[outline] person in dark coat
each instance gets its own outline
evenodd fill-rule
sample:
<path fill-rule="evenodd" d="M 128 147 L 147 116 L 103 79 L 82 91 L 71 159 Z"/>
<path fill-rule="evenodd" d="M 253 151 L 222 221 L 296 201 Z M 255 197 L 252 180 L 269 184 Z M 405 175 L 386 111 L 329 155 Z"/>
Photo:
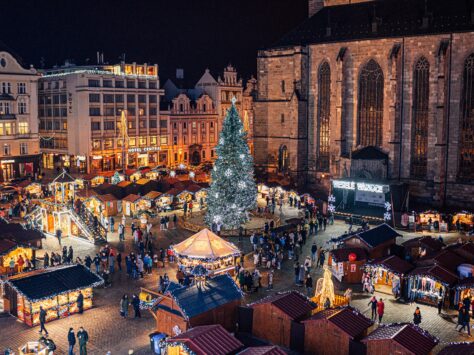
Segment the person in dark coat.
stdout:
<path fill-rule="evenodd" d="M 134 317 L 137 318 L 141 318 L 140 307 L 140 301 L 137 295 L 135 293 L 132 298 L 132 299 L 131 303 L 134 309 L 135 314 Z"/>
<path fill-rule="evenodd" d="M 418 326 L 421 322 L 422 318 L 421 316 L 421 312 L 419 308 L 420 307 L 416 307 L 416 309 L 414 313 L 413 319 L 413 323 Z"/>
<path fill-rule="evenodd" d="M 371 319 L 374 321 L 376 319 L 377 311 L 377 300 L 375 296 L 373 296 L 369 302 L 369 303 L 367 304 L 371 306 Z"/>
<path fill-rule="evenodd" d="M 39 333 L 41 334 L 44 329 L 46 335 L 48 335 L 48 331 L 46 329 L 44 325 L 46 321 L 46 311 L 42 308 L 44 307 L 40 306 L 39 319 L 40 325 L 40 329 Z"/>
<path fill-rule="evenodd" d="M 81 291 L 79 291 L 79 294 L 77 298 L 77 304 L 79 311 L 80 315 L 81 314 L 83 313 L 84 297 Z"/>
<path fill-rule="evenodd" d="M 87 331 L 82 327 L 80 327 L 78 332 L 77 333 L 77 338 L 79 342 L 80 351 L 80 355 L 87 355 L 87 343 L 89 339 Z"/>
<path fill-rule="evenodd" d="M 464 306 L 462 309 L 460 323 L 461 321 L 461 329 L 460 327 L 459 332 L 463 331 L 465 327 L 466 328 L 467 327 L 468 336 L 470 337 L 471 336 L 470 329 L 470 319 L 469 308 L 466 309 Z"/>
<path fill-rule="evenodd" d="M 76 343 L 76 338 L 72 326 L 70 329 L 69 327 L 68 337 L 67 335 L 69 347 L 68 351 L 68 355 L 74 355 L 74 347 Z"/>

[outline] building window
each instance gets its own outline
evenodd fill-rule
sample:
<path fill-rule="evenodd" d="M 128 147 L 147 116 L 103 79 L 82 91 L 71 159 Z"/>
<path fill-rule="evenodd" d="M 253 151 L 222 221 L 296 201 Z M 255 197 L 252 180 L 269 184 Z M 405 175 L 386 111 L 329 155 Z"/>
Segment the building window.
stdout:
<path fill-rule="evenodd" d="M 187 124 L 185 121 L 183 124 L 183 128 L 184 130 L 187 129 Z"/>
<path fill-rule="evenodd" d="M 104 94 L 103 97 L 103 102 L 106 103 L 114 103 L 114 95 L 112 94 Z"/>
<path fill-rule="evenodd" d="M 285 82 L 283 79 L 281 82 L 281 91 L 284 95 L 285 91 Z"/>
<path fill-rule="evenodd" d="M 183 104 L 179 104 L 179 111 L 182 112 L 184 111 L 184 105 Z"/>
<path fill-rule="evenodd" d="M 29 126 L 28 122 L 19 122 L 18 128 L 19 132 L 19 134 L 28 134 L 29 132 Z"/>
<path fill-rule="evenodd" d="M 215 140 L 214 134 L 212 132 L 209 137 L 209 142 L 213 143 Z"/>
<path fill-rule="evenodd" d="M 166 129 L 168 126 L 168 121 L 166 120 L 160 120 L 160 128 L 162 129 Z M 177 128 L 176 123 L 174 123 L 174 128 Z"/>
<path fill-rule="evenodd" d="M 127 97 L 127 103 L 135 103 L 135 95 L 131 94 L 128 94 Z"/>
<path fill-rule="evenodd" d="M 157 145 L 157 137 L 155 136 L 151 136 L 150 139 L 150 145 L 154 146 Z"/>
<path fill-rule="evenodd" d="M 133 146 L 132 147 L 136 146 L 136 138 L 132 137 L 133 138 L 129 138 L 129 146 Z"/>
<path fill-rule="evenodd" d="M 176 153 L 174 153 L 174 161 L 177 162 L 178 160 L 178 154 Z"/>
<path fill-rule="evenodd" d="M 115 97 L 115 102 L 118 103 L 123 103 L 124 101 L 124 95 L 120 94 L 116 94 Z"/>
<path fill-rule="evenodd" d="M 20 144 L 20 155 L 27 155 L 28 153 L 28 144 L 23 142 L 21 143 Z"/>
<path fill-rule="evenodd" d="M 156 130 L 157 126 L 157 120 L 155 119 L 151 119 L 153 120 L 149 120 L 149 128 L 155 128 Z"/>
<path fill-rule="evenodd" d="M 124 88 L 124 82 L 122 81 L 117 81 L 116 79 L 115 83 L 115 87 L 118 88 Z"/>
<path fill-rule="evenodd" d="M 26 83 L 18 83 L 17 86 L 18 94 L 26 94 Z"/>
<path fill-rule="evenodd" d="M 327 172 L 329 171 L 329 145 L 330 123 L 330 97 L 331 93 L 330 86 L 331 81 L 330 78 L 330 68 L 329 63 L 325 62 L 319 67 L 318 84 L 318 120 L 317 124 L 318 130 L 318 148 L 317 154 L 318 158 L 317 163 L 317 167 L 318 171 Z"/>
<path fill-rule="evenodd" d="M 91 87 L 100 87 L 100 80 L 90 79 L 88 81 L 88 86 Z"/>
<path fill-rule="evenodd" d="M 461 110 L 462 113 L 460 125 L 460 147 L 459 152 L 460 156 L 459 165 L 459 178 L 472 181 L 474 178 L 474 52 L 465 61 L 464 65 Z"/>
<path fill-rule="evenodd" d="M 214 156 L 214 150 L 211 150 L 210 154 L 212 159 Z"/>
<path fill-rule="evenodd" d="M 8 144 L 4 144 L 3 147 L 3 155 L 8 156 L 11 154 L 11 146 Z"/>
<path fill-rule="evenodd" d="M 413 89 L 413 110 L 412 135 L 411 177 L 422 178 L 426 177 L 427 169 L 428 128 L 429 102 L 429 62 L 423 57 L 416 62 L 414 70 Z"/>
<path fill-rule="evenodd" d="M 382 70 L 376 61 L 371 59 L 364 67 L 361 71 L 359 78 L 358 121 L 358 135 L 357 144 L 363 146 L 382 146 L 383 114 L 383 97 L 384 79 Z"/>
<path fill-rule="evenodd" d="M 177 145 L 178 143 L 178 138 L 179 137 L 175 136 L 173 138 L 173 145 Z"/>
<path fill-rule="evenodd" d="M 161 136 L 160 139 L 160 145 L 167 145 L 167 137 L 165 136 Z"/>
<path fill-rule="evenodd" d="M 94 131 L 99 131 L 101 130 L 100 123 L 101 122 L 91 122 L 91 130 Z"/>
<path fill-rule="evenodd" d="M 154 116 L 157 115 L 157 108 L 155 107 L 150 107 L 149 110 L 149 114 Z"/>
<path fill-rule="evenodd" d="M 193 134 L 192 137 L 192 142 L 190 143 L 194 144 L 197 143 L 197 135 Z"/>
<path fill-rule="evenodd" d="M 173 123 L 173 128 L 176 129 L 177 129 L 177 123 Z"/>
<path fill-rule="evenodd" d="M 7 115 L 11 113 L 11 109 L 10 102 L 0 102 L 0 114 L 3 114 Z"/>
<path fill-rule="evenodd" d="M 184 161 L 187 161 L 188 156 L 187 152 L 184 152 Z"/>
<path fill-rule="evenodd" d="M 103 80 L 103 87 L 113 87 L 112 80 Z"/>
<path fill-rule="evenodd" d="M 6 135 L 13 135 L 15 130 L 15 123 L 10 123 L 8 122 L 4 124 L 5 134 Z"/>
<path fill-rule="evenodd" d="M 210 122 L 210 128 L 214 128 L 214 122 Z"/>
<path fill-rule="evenodd" d="M 128 120 L 128 129 L 136 129 L 136 121 L 134 120 Z"/>
<path fill-rule="evenodd" d="M 89 110 L 89 115 L 92 116 L 100 116 L 100 107 L 90 107 Z"/>
<path fill-rule="evenodd" d="M 141 103 L 146 103 L 146 95 L 138 95 L 138 102 Z"/>
<path fill-rule="evenodd" d="M 285 116 L 282 112 L 280 118 L 281 123 L 284 123 L 285 121 Z"/>
<path fill-rule="evenodd" d="M 27 112 L 27 106 L 26 102 L 18 102 L 18 113 L 21 114 L 26 114 Z"/>
<path fill-rule="evenodd" d="M 206 153 L 204 149 L 202 152 L 202 158 L 203 160 L 206 159 Z"/>
<path fill-rule="evenodd" d="M 139 122 L 139 128 L 147 128 L 147 121 L 143 119 L 140 119 Z"/>
<path fill-rule="evenodd" d="M 11 92 L 11 83 L 5 82 L 3 82 L 2 85 L 2 93 L 6 94 L 10 94 Z"/>
<path fill-rule="evenodd" d="M 127 88 L 135 88 L 135 81 L 133 80 L 127 80 Z"/>
<path fill-rule="evenodd" d="M 186 145 L 187 143 L 187 136 L 185 135 L 183 135 L 182 139 L 183 137 L 183 144 Z"/>
<path fill-rule="evenodd" d="M 95 150 L 100 150 L 101 148 L 101 140 L 93 140 L 92 143 L 92 148 Z"/>
<path fill-rule="evenodd" d="M 115 122 L 113 121 L 104 121 L 104 130 L 115 130 Z"/>
<path fill-rule="evenodd" d="M 139 139 L 139 146 L 146 146 L 147 142 L 147 137 L 140 136 Z"/>
<path fill-rule="evenodd" d="M 114 148 L 113 139 L 105 139 L 104 142 L 104 149 L 112 149 Z"/>
<path fill-rule="evenodd" d="M 278 163 L 278 168 L 280 172 L 284 172 L 288 170 L 288 155 L 289 157 L 288 151 L 286 145 L 282 145 L 279 150 Z"/>
<path fill-rule="evenodd" d="M 100 94 L 89 94 L 89 102 L 92 103 L 100 103 Z"/>

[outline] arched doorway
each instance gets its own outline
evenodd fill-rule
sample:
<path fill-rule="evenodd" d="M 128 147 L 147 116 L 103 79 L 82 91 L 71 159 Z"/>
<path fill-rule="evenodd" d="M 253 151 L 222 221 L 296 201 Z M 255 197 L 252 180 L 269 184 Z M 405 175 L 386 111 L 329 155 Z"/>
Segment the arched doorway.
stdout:
<path fill-rule="evenodd" d="M 201 160 L 201 156 L 200 152 L 196 150 L 196 151 L 193 152 L 191 156 L 191 165 L 193 165 L 195 166 L 200 164 Z"/>
<path fill-rule="evenodd" d="M 289 154 L 286 145 L 282 145 L 279 150 L 278 163 L 278 168 L 280 172 L 284 172 L 288 170 L 288 158 Z"/>

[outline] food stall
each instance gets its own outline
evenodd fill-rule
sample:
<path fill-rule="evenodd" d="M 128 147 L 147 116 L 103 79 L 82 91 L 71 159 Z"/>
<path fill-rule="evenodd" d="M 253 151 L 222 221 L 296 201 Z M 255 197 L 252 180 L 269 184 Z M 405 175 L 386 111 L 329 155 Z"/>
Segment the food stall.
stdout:
<path fill-rule="evenodd" d="M 208 270 L 210 274 L 215 274 L 229 272 L 233 272 L 236 258 L 241 256 L 241 251 L 234 244 L 223 239 L 207 229 L 203 229 L 182 242 L 170 247 L 177 259 L 178 267 L 184 271 L 190 273 L 195 266 L 202 265 Z"/>
<path fill-rule="evenodd" d="M 118 200 L 111 194 L 107 194 L 103 195 L 97 195 L 93 196 L 85 201 L 85 203 L 89 210 L 93 212 L 94 215 L 99 216 L 104 215 L 102 216 L 108 217 L 117 215 L 118 211 Z"/>
<path fill-rule="evenodd" d="M 365 264 L 365 271 L 363 277 L 363 283 L 367 282 L 372 285 L 375 291 L 396 296 L 401 295 L 405 286 L 406 274 L 414 268 L 411 264 L 395 255 L 391 255 L 383 258 L 371 261 Z"/>
<path fill-rule="evenodd" d="M 158 204 L 157 202 L 162 194 L 161 192 L 155 191 L 151 191 L 141 198 L 139 202 L 139 206 L 141 210 L 144 210 L 152 208 Z"/>
<path fill-rule="evenodd" d="M 142 198 L 138 195 L 134 194 L 131 194 L 122 199 L 122 206 L 123 214 L 130 217 L 135 215 L 136 212 L 140 210 L 138 202 Z"/>
<path fill-rule="evenodd" d="M 24 188 L 26 193 L 27 193 L 34 198 L 38 198 L 41 197 L 42 193 L 42 188 L 41 184 L 34 182 L 32 182 Z"/>
<path fill-rule="evenodd" d="M 418 216 L 418 220 L 417 223 L 419 223 L 422 227 L 429 228 L 434 228 L 435 222 L 439 227 L 439 223 L 442 222 L 441 215 L 436 211 L 429 211 L 431 210 L 420 213 Z"/>
<path fill-rule="evenodd" d="M 103 279 L 82 265 L 68 265 L 39 270 L 17 275 L 6 280 L 4 284 L 4 296 L 6 308 L 10 313 L 21 321 L 30 326 L 34 326 L 39 324 L 39 319 L 40 305 L 46 312 L 46 322 L 66 317 L 79 311 L 77 304 L 77 298 L 80 292 L 82 293 L 84 298 L 83 307 L 84 310 L 90 309 L 93 304 L 93 288 L 103 284 Z"/>
<path fill-rule="evenodd" d="M 35 254 L 36 248 L 29 246 L 25 246 L 18 243 L 12 240 L 6 239 L 0 239 L 0 276 L 4 276 L 9 274 L 18 273 L 19 271 L 19 266 L 18 262 L 20 255 L 25 261 L 25 257 L 26 258 L 31 261 L 35 259 Z M 15 261 L 15 265 L 14 270 L 10 270 L 10 262 L 12 259 Z"/>
<path fill-rule="evenodd" d="M 406 298 L 413 302 L 414 301 L 434 306 L 436 306 L 441 299 L 444 307 L 448 307 L 453 304 L 453 295 L 451 291 L 453 287 L 459 280 L 457 276 L 452 272 L 439 265 L 418 267 L 409 273 L 407 279 Z"/>
<path fill-rule="evenodd" d="M 455 289 L 454 304 L 457 304 L 467 297 L 474 298 L 474 277 L 470 276 L 472 277 L 465 278 L 459 281 L 454 288 Z"/>
<path fill-rule="evenodd" d="M 466 211 L 462 211 L 454 215 L 452 223 L 455 226 L 459 227 L 460 230 L 464 230 L 466 231 L 470 230 L 474 228 L 474 214 L 471 213 Z"/>

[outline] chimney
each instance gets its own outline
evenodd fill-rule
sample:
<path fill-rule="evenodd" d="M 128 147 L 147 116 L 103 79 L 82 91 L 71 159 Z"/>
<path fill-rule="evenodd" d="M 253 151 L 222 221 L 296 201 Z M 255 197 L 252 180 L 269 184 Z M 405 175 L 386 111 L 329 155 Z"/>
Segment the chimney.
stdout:
<path fill-rule="evenodd" d="M 309 19 L 311 17 L 321 10 L 324 6 L 324 0 L 308 0 L 308 15 Z"/>

